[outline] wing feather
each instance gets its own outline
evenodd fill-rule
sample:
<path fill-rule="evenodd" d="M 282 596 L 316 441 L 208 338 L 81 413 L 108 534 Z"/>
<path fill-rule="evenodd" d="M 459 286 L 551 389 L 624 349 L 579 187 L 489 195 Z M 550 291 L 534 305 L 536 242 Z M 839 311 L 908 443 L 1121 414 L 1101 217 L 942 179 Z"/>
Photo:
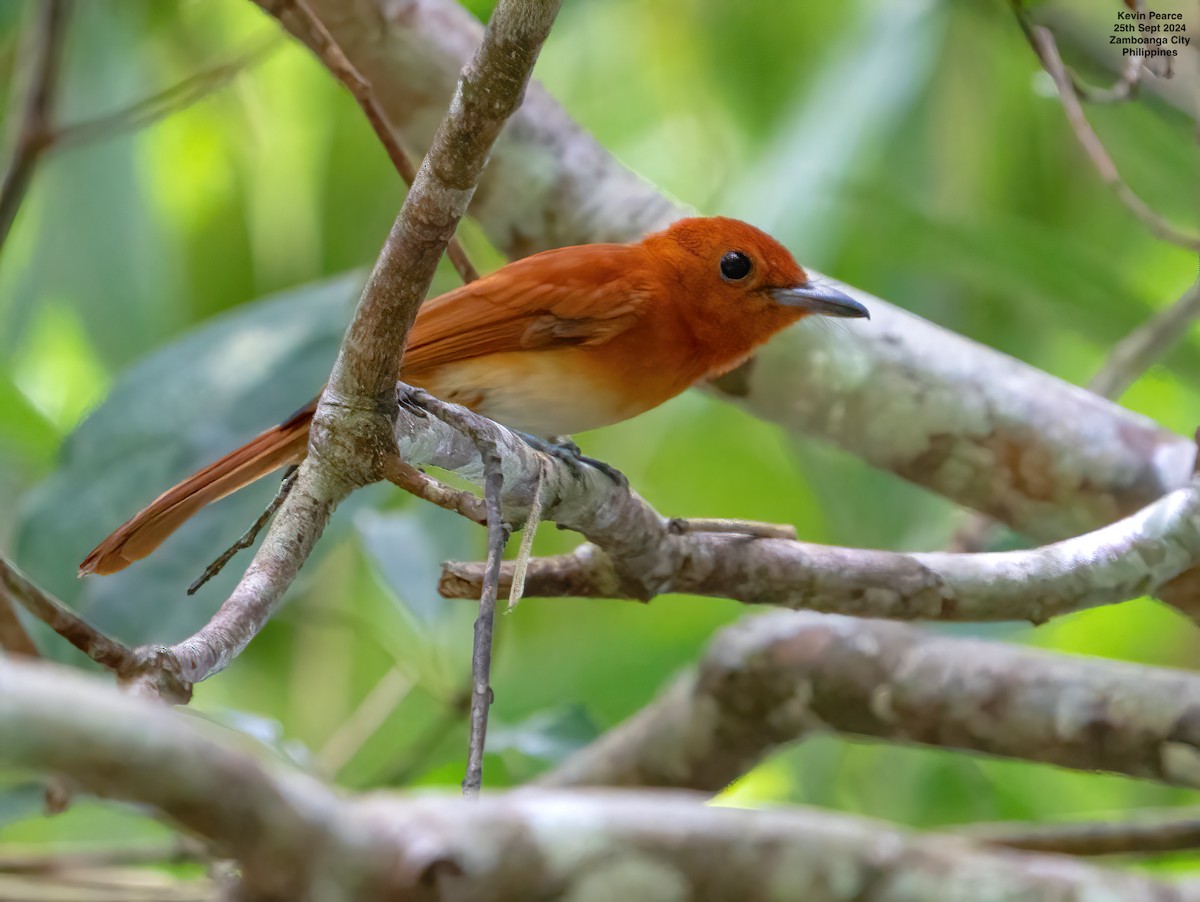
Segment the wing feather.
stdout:
<path fill-rule="evenodd" d="M 594 346 L 611 340 L 635 324 L 650 292 L 640 246 L 615 244 L 555 249 L 518 261 L 497 272 L 425 303 L 412 329 L 403 367 L 403 377 L 419 382 L 420 376 L 442 365 L 496 353 L 545 350 L 570 346 Z"/>

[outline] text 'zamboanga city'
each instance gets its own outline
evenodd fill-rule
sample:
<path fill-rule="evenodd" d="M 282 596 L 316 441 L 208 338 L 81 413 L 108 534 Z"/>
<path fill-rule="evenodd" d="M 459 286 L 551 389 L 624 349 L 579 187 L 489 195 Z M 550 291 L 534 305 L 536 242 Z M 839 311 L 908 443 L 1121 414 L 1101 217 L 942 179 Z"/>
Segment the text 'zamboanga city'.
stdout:
<path fill-rule="evenodd" d="M 1140 11 L 1118 11 L 1109 44 L 1122 46 L 1122 56 L 1167 57 L 1178 57 L 1178 48 L 1191 45 L 1182 13 L 1172 12 Z"/>

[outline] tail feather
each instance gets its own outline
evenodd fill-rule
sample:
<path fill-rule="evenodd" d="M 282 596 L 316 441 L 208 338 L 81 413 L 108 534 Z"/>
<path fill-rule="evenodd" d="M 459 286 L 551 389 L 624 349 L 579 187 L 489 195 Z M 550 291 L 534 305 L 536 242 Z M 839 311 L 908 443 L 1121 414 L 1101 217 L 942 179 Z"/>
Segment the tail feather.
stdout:
<path fill-rule="evenodd" d="M 162 494 L 96 546 L 80 565 L 79 575 L 113 573 L 146 556 L 156 548 L 184 522 L 203 507 L 286 465 L 298 462 L 305 456 L 310 425 L 316 405 L 315 400 L 285 422 L 262 433 L 244 445 L 197 472 Z"/>

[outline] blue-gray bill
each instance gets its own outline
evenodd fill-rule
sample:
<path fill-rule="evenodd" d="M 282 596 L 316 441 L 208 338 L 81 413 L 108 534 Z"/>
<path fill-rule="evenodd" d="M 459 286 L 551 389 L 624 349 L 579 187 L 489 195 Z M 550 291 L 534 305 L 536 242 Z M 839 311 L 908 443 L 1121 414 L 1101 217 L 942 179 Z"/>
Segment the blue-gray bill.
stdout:
<path fill-rule="evenodd" d="M 851 318 L 871 318 L 866 307 L 843 292 L 824 282 L 811 281 L 800 286 L 769 289 L 768 293 L 777 303 L 803 309 L 810 313 L 829 316 Z"/>

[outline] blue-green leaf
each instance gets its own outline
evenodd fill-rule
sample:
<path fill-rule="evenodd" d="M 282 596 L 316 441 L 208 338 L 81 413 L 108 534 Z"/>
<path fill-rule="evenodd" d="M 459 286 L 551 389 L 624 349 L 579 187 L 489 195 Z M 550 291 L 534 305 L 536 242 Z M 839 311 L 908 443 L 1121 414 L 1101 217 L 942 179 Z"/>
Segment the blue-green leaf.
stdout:
<path fill-rule="evenodd" d="M 99 540 L 164 489 L 283 418 L 318 392 L 330 369 L 359 284 L 359 275 L 349 275 L 285 292 L 239 308 L 212 321 L 136 363 L 118 377 L 109 396 L 65 442 L 60 469 L 25 498 L 16 540 L 17 560 L 34 580 L 80 610 L 93 624 L 130 642 L 165 642 L 180 639 L 204 623 L 236 579 L 239 568 L 231 566 L 191 600 L 183 593 L 192 580 L 257 517 L 278 485 L 273 479 L 238 493 L 201 512 L 149 558 L 116 575 L 75 581 L 76 565 Z"/>

